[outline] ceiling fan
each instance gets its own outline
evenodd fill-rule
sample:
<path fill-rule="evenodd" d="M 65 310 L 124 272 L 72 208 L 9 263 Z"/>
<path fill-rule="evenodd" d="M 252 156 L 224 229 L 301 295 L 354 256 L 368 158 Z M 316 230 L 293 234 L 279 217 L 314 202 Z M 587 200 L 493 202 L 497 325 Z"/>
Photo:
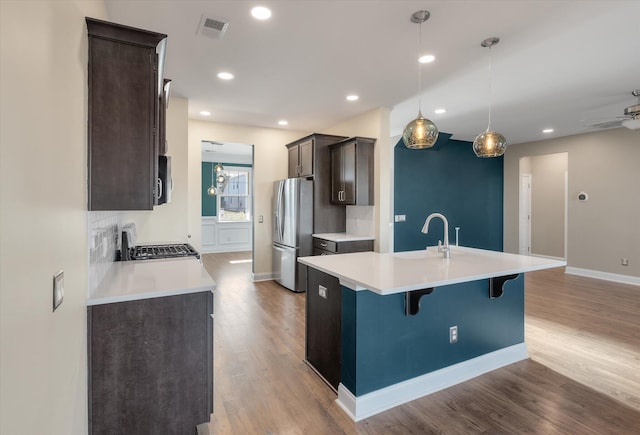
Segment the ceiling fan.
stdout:
<path fill-rule="evenodd" d="M 634 131 L 640 129 L 640 89 L 631 92 L 633 96 L 638 97 L 638 102 L 634 105 L 624 108 L 624 116 L 615 118 L 617 119 L 603 121 L 590 124 L 590 127 L 601 129 L 605 129 L 623 126 Z"/>

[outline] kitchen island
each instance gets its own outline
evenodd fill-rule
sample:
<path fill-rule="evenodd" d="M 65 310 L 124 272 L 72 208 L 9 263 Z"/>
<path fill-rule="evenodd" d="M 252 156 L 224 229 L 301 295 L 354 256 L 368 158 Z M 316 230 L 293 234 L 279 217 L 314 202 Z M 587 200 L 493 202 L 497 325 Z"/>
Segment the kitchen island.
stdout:
<path fill-rule="evenodd" d="M 194 433 L 196 426 L 209 421 L 213 408 L 213 291 L 216 285 L 197 259 L 190 257 L 177 259 L 126 261 L 114 263 L 106 277 L 87 301 L 89 384 L 89 434 L 137 433 L 156 433 L 173 434 Z"/>
<path fill-rule="evenodd" d="M 384 254 L 369 252 L 329 256 L 303 257 L 298 261 L 312 269 L 310 276 L 323 274 L 339 282 L 339 288 L 323 285 L 321 280 L 310 283 L 307 295 L 308 303 L 336 307 L 333 311 L 319 307 L 333 318 L 339 309 L 340 329 L 339 354 L 334 357 L 339 370 L 338 404 L 356 421 L 528 357 L 524 336 L 524 272 L 565 266 L 566 262 L 463 247 L 450 246 L 450 258 L 444 258 L 435 246 L 426 250 Z M 323 328 L 321 324 L 307 324 L 307 347 L 314 328 Z M 308 361 L 322 376 L 324 368 L 316 368 L 313 361 Z"/>

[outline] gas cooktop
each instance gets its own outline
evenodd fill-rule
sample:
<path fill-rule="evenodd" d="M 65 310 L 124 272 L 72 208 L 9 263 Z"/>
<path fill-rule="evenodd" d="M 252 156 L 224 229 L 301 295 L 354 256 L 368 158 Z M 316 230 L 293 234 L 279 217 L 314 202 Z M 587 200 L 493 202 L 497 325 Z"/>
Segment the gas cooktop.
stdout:
<path fill-rule="evenodd" d="M 185 243 L 183 244 L 170 244 L 148 245 L 141 245 L 130 248 L 130 256 L 131 260 L 160 259 L 186 257 L 193 256 L 199 259 L 199 254 L 190 244 Z"/>

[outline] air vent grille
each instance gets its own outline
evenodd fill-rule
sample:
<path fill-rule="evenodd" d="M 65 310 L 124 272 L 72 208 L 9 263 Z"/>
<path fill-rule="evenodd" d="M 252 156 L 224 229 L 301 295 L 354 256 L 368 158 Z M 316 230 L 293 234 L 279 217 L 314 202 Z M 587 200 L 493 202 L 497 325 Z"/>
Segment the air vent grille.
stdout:
<path fill-rule="evenodd" d="M 207 17 L 203 14 L 198 27 L 197 34 L 202 36 L 206 36 L 213 39 L 222 39 L 225 33 L 229 26 L 229 22 L 223 19 Z"/>

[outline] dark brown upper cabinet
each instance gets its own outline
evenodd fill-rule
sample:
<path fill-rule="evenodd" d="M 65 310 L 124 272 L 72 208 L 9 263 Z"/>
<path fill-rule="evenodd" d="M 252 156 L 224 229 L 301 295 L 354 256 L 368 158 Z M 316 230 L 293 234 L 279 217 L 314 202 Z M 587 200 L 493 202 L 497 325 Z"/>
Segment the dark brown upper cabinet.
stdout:
<path fill-rule="evenodd" d="M 339 136 L 314 133 L 286 145 L 289 155 L 289 178 L 305 177 L 313 180 L 313 214 L 314 218 L 313 233 L 323 233 L 344 232 L 346 228 L 346 207 L 337 207 L 330 204 L 330 163 L 329 146 L 348 138 L 344 136 Z M 300 171 L 300 167 L 305 168 Z"/>
<path fill-rule="evenodd" d="M 305 140 L 307 141 L 287 145 L 289 158 L 288 163 L 288 178 L 305 177 L 310 177 L 314 175 L 314 163 L 313 159 L 314 155 L 314 140 L 312 139 Z"/>
<path fill-rule="evenodd" d="M 159 145 L 160 102 L 163 85 L 162 66 L 167 35 L 94 19 L 86 17 L 89 45 L 88 74 L 88 167 L 89 185 L 88 210 L 152 210 L 154 204 L 158 165 Z"/>
<path fill-rule="evenodd" d="M 360 137 L 354 137 L 330 146 L 331 170 L 331 203 L 343 205 L 374 205 L 373 193 L 374 145 L 376 139 Z"/>

